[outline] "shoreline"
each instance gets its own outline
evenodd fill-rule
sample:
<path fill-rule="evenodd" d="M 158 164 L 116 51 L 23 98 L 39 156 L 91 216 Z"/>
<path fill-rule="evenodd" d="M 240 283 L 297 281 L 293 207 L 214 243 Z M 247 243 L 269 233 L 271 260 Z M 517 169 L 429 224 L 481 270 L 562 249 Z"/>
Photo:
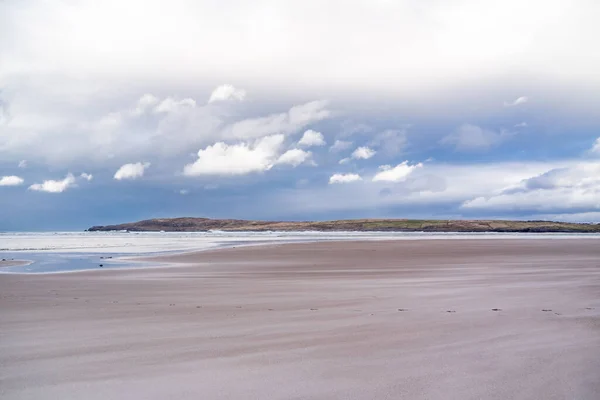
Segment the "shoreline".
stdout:
<path fill-rule="evenodd" d="M 1 274 L 14 275 L 35 275 L 66 274 L 88 272 L 103 272 L 127 270 L 152 269 L 170 268 L 183 265 L 182 263 L 174 262 L 169 260 L 179 260 L 193 255 L 247 248 L 265 248 L 295 245 L 325 243 L 340 244 L 344 243 L 395 242 L 424 242 L 431 243 L 452 241 L 465 243 L 473 241 L 511 242 L 520 240 L 526 242 L 541 242 L 550 240 L 569 241 L 589 241 L 600 240 L 600 236 L 585 237 L 578 234 L 571 236 L 563 234 L 549 234 L 548 237 L 524 237 L 517 235 L 494 237 L 494 235 L 477 237 L 417 237 L 411 238 L 385 237 L 331 238 L 308 238 L 301 240 L 248 241 L 237 243 L 229 241 L 209 247 L 196 249 L 186 248 L 178 250 L 172 249 L 140 254 L 122 254 L 115 256 L 106 256 L 109 252 L 98 253 L 89 251 L 90 257 L 103 254 L 98 261 L 98 265 L 107 262 L 106 268 L 100 268 L 92 267 L 77 269 L 36 272 L 26 271 L 0 271 Z M 6 267 L 20 267 L 35 264 L 36 260 L 20 260 L 12 264 L 0 265 Z M 31 252 L 37 256 L 48 254 L 54 256 L 64 254 L 86 254 L 86 252 L 75 253 L 54 251 L 46 253 L 41 252 Z M 133 265 L 126 265 L 110 266 L 110 264 L 126 264 L 130 263 Z M 30 253 L 26 251 L 12 251 L 16 253 Z M 522 234 L 526 236 L 530 234 Z"/>

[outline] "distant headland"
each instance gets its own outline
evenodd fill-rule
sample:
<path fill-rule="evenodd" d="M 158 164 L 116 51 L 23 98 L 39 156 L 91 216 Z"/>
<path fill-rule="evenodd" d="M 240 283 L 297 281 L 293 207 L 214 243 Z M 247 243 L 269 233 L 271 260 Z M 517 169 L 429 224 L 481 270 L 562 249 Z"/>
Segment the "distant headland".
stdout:
<path fill-rule="evenodd" d="M 427 232 L 499 232 L 570 233 L 600 233 L 600 224 L 545 221 L 482 220 L 428 220 L 406 219 L 365 219 L 322 221 L 261 221 L 249 220 L 197 218 L 183 217 L 181 218 L 168 218 L 152 219 L 114 225 L 94 226 L 86 230 L 91 231 L 174 232 L 201 232 L 217 230 L 224 231 L 250 231 L 254 232 L 275 231 L 321 231 L 325 232 L 346 231 Z"/>

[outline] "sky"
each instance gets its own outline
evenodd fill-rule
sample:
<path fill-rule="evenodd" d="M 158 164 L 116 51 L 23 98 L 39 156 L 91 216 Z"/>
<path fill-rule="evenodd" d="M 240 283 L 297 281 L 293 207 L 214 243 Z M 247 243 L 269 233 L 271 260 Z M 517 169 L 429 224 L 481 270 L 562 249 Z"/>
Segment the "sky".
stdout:
<path fill-rule="evenodd" d="M 541 219 L 600 223 L 600 24 L 600 2 L 593 0 L 482 1 L 478 0 L 175 0 L 164 1 L 4 0 L 0 2 L 0 231 L 47 230 L 82 230 L 92 226 L 154 218 L 183 216 L 283 220 L 322 220 L 348 218 Z"/>

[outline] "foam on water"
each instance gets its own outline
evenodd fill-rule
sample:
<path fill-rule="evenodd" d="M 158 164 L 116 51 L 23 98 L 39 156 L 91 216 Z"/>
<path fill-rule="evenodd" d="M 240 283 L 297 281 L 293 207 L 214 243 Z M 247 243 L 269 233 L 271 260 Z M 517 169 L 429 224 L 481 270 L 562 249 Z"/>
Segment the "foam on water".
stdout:
<path fill-rule="evenodd" d="M 221 247 L 295 242 L 345 240 L 402 240 L 445 239 L 453 240 L 468 239 L 531 239 L 600 238 L 598 234 L 554 234 L 482 233 L 435 233 L 413 232 L 233 232 L 212 231 L 208 232 L 44 232 L 0 233 L 0 259 L 31 260 L 31 265 L 0 268 L 0 272 L 23 273 L 43 273 L 98 269 L 100 262 L 106 268 L 120 268 L 137 266 L 119 259 L 123 256 L 144 255 L 172 252 L 196 251 Z"/>

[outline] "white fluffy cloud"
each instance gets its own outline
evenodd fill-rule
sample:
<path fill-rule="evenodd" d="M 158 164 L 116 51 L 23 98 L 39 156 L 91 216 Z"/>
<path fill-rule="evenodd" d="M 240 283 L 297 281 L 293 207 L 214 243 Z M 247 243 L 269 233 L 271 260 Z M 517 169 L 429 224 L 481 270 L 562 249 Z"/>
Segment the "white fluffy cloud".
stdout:
<path fill-rule="evenodd" d="M 141 177 L 144 175 L 145 171 L 151 164 L 148 162 L 139 162 L 135 163 L 129 163 L 121 166 L 115 173 L 113 178 L 116 180 L 133 180 Z"/>
<path fill-rule="evenodd" d="M 262 172 L 271 169 L 277 160 L 279 152 L 285 138 L 283 134 L 278 134 L 265 137 L 257 140 L 252 143 L 241 143 L 232 145 L 221 142 L 216 143 L 198 151 L 198 158 L 195 162 L 184 167 L 184 175 L 190 176 L 213 175 L 243 175 L 255 172 Z"/>
<path fill-rule="evenodd" d="M 504 104 L 505 107 L 511 107 L 516 106 L 527 103 L 529 100 L 530 99 L 526 96 L 521 96 L 514 100 L 509 102 L 505 101 Z"/>
<path fill-rule="evenodd" d="M 331 176 L 329 180 L 329 184 L 333 184 L 346 183 L 354 182 L 362 180 L 361 176 L 357 174 L 348 173 L 350 174 L 335 174 Z"/>
<path fill-rule="evenodd" d="M 75 186 L 76 180 L 73 174 L 69 173 L 64 179 L 60 180 L 47 180 L 42 183 L 37 183 L 30 186 L 29 189 L 34 191 L 38 191 L 50 193 L 62 193 L 70 187 Z"/>
<path fill-rule="evenodd" d="M 389 165 L 380 166 L 380 171 L 371 179 L 375 182 L 379 181 L 396 182 L 400 182 L 405 180 L 414 170 L 423 166 L 422 163 L 411 165 L 406 161 L 405 161 L 393 167 Z"/>
<path fill-rule="evenodd" d="M 276 164 L 287 164 L 291 165 L 295 167 L 311 159 L 312 154 L 311 152 L 298 149 L 291 149 L 282 154 L 277 160 Z"/>
<path fill-rule="evenodd" d="M 24 181 L 21 177 L 15 176 L 4 176 L 0 178 L 0 186 L 16 186 L 21 185 Z"/>
<path fill-rule="evenodd" d="M 456 131 L 442 139 L 440 143 L 444 145 L 450 145 L 454 146 L 456 150 L 463 151 L 483 151 L 488 149 L 501 143 L 513 135 L 513 134 L 506 131 L 502 131 L 498 133 L 491 130 L 484 129 L 478 126 L 470 124 L 462 124 Z"/>
<path fill-rule="evenodd" d="M 299 140 L 298 145 L 305 147 L 322 146 L 326 145 L 323 134 L 319 132 L 312 130 L 308 130 L 304 132 L 304 133 L 301 139 Z"/>
<path fill-rule="evenodd" d="M 208 103 L 211 103 L 221 101 L 234 100 L 241 101 L 245 99 L 246 95 L 246 91 L 242 89 L 236 89 L 233 85 L 229 84 L 226 84 L 219 86 L 213 90 L 209 98 Z"/>
<path fill-rule="evenodd" d="M 351 156 L 352 158 L 357 159 L 368 159 L 372 157 L 376 154 L 376 151 L 370 148 L 365 146 L 361 146 L 354 150 L 354 151 Z"/>

